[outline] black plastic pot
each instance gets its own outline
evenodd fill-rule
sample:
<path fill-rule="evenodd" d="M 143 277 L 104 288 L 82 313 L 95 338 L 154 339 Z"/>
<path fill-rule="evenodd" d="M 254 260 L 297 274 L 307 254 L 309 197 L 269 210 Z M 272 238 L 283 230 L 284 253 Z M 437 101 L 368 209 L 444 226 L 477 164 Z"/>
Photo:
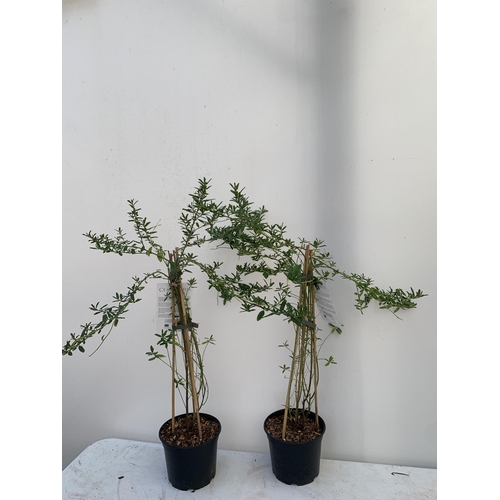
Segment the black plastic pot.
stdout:
<path fill-rule="evenodd" d="M 219 426 L 219 430 L 216 436 L 212 439 L 202 444 L 188 447 L 174 446 L 169 444 L 162 440 L 161 435 L 162 429 L 166 426 L 171 425 L 171 419 L 164 423 L 160 429 L 159 434 L 164 450 L 165 455 L 168 478 L 172 486 L 180 490 L 196 490 L 208 485 L 215 476 L 216 472 L 217 446 L 218 438 L 221 431 L 221 424 L 216 418 L 208 414 L 202 413 L 199 415 L 216 422 Z"/>
<path fill-rule="evenodd" d="M 321 429 L 321 435 L 311 441 L 301 442 L 288 442 L 275 438 L 269 434 L 266 428 L 267 421 L 272 417 L 285 414 L 283 409 L 270 414 L 266 419 L 264 423 L 264 429 L 268 438 L 271 458 L 272 470 L 278 480 L 286 484 L 295 484 L 300 486 L 311 483 L 319 475 L 321 452 L 321 442 L 326 429 L 325 421 L 319 416 L 319 421 Z M 311 411 L 308 418 L 315 419 L 315 414 Z"/>

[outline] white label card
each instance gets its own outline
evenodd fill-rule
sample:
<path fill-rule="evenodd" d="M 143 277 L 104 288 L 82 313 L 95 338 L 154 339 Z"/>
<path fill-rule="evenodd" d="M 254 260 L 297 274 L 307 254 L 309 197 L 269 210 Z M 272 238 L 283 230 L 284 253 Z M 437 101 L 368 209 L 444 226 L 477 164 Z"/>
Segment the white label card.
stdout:
<path fill-rule="evenodd" d="M 315 296 L 316 302 L 318 306 L 322 316 L 327 322 L 327 323 L 339 328 L 343 326 L 342 325 L 336 311 L 335 307 L 331 298 L 326 284 L 321 284 L 316 290 Z"/>
<path fill-rule="evenodd" d="M 168 292 L 169 283 L 157 283 L 157 293 L 156 316 L 156 333 L 160 333 L 162 330 L 166 330 L 171 328 L 171 304 L 169 299 L 165 300 Z"/>

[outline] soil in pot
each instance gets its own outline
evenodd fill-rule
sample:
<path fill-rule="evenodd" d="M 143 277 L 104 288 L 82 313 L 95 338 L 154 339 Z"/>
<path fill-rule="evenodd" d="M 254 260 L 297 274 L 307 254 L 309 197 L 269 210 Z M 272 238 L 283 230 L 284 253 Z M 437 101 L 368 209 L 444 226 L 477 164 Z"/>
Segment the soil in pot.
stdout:
<path fill-rule="evenodd" d="M 202 439 L 200 440 L 196 417 L 192 413 L 187 416 L 185 415 L 176 417 L 174 431 L 172 431 L 171 420 L 165 423 L 160 430 L 160 439 L 164 442 L 174 446 L 188 447 L 202 444 L 213 439 L 219 432 L 220 425 L 218 421 L 214 420 L 203 415 L 200 415 L 201 426 L 202 430 Z"/>
<path fill-rule="evenodd" d="M 160 429 L 159 436 L 164 449 L 168 478 L 172 486 L 180 490 L 197 490 L 209 484 L 216 474 L 217 444 L 221 428 L 220 422 L 213 416 L 206 414 L 200 414 L 202 429 L 202 438 L 200 442 L 196 421 L 190 414 L 187 419 L 185 415 L 177 416 L 175 420 L 175 428 L 173 434 L 171 428 L 171 420 L 164 423 Z"/>
<path fill-rule="evenodd" d="M 321 430 L 317 432 L 314 419 L 308 418 L 302 413 L 297 419 L 292 420 L 288 419 L 285 437 L 285 441 L 290 442 L 300 442 L 311 441 L 324 433 Z M 270 435 L 276 439 L 282 440 L 282 433 L 284 414 L 279 414 L 268 418 L 266 421 L 266 429 L 269 435 Z"/>
<path fill-rule="evenodd" d="M 318 476 L 320 467 L 321 447 L 322 438 L 326 430 L 326 426 L 323 419 L 319 416 L 320 432 L 316 431 L 314 419 L 316 414 L 310 412 L 306 418 L 309 422 L 299 420 L 298 424 L 294 424 L 288 421 L 287 426 L 287 441 L 281 439 L 284 410 L 278 410 L 267 417 L 264 423 L 264 429 L 268 438 L 271 458 L 272 470 L 278 480 L 286 484 L 295 484 L 300 486 L 311 483 Z M 273 436 L 273 432 L 277 437 Z"/>

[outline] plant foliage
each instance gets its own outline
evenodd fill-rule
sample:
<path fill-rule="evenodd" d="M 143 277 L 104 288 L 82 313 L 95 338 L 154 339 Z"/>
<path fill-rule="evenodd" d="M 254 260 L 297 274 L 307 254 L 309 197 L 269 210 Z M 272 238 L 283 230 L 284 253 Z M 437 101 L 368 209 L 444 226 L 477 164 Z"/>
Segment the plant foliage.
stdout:
<path fill-rule="evenodd" d="M 315 293 L 317 288 L 338 276 L 353 283 L 355 288 L 355 307 L 362 313 L 373 300 L 380 308 L 389 310 L 395 314 L 399 311 L 416 307 L 416 300 L 426 295 L 420 290 L 405 291 L 400 288 L 384 290 L 374 285 L 372 279 L 361 274 L 347 273 L 339 269 L 322 241 L 317 239 L 311 242 L 304 239 L 294 240 L 286 236 L 286 225 L 266 222 L 265 217 L 267 211 L 265 207 L 255 208 L 238 184 L 231 184 L 232 201 L 225 207 L 224 222 L 206 228 L 212 240 L 221 240 L 221 244 L 234 250 L 241 259 L 232 272 L 222 275 L 218 262 L 204 267 L 210 286 L 215 288 L 224 301 L 238 300 L 243 312 L 257 312 L 256 321 L 272 316 L 281 316 L 294 325 L 295 337 L 293 348 L 286 341 L 281 345 L 290 351 L 291 367 L 284 365 L 280 367 L 289 378 L 285 407 L 283 439 L 286 431 L 287 414 L 290 418 L 299 418 L 301 412 L 310 412 L 313 402 L 317 419 L 318 413 L 317 389 L 319 380 L 318 357 L 323 341 L 318 344 L 315 303 Z M 334 357 L 322 358 L 326 365 L 335 364 Z M 341 333 L 341 329 L 331 324 L 330 334 L 334 332 Z M 288 414 L 290 406 L 296 410 Z"/>
<path fill-rule="evenodd" d="M 190 195 L 191 201 L 181 212 L 179 222 L 182 233 L 181 244 L 171 251 L 157 242 L 157 227 L 140 214 L 141 210 L 135 200 L 129 200 L 128 222 L 132 224 L 135 235 L 132 239 L 119 227 L 113 237 L 90 231 L 84 234 L 94 249 L 119 255 L 130 254 L 156 258 L 162 267 L 147 272 L 141 277 L 134 277 L 132 285 L 123 293 L 116 293 L 111 304 L 91 304 L 90 309 L 98 320 L 81 325 L 80 334 L 71 333 L 62 353 L 70 356 L 76 351 L 85 352 L 85 343 L 95 336 L 101 337 L 95 352 L 124 318 L 130 305 L 141 300 L 138 296 L 150 279 L 166 279 L 169 284 L 169 292 L 164 299 L 170 303 L 172 328 L 156 334 L 157 343 L 146 353 L 150 360 L 160 360 L 172 369 L 172 426 L 174 421 L 174 388 L 180 392 L 187 414 L 191 402 L 193 412 L 199 416 L 199 410 L 208 397 L 208 385 L 204 371 L 203 358 L 206 347 L 214 342 L 213 336 L 200 343 L 182 279 L 195 266 L 206 276 L 209 287 L 215 289 L 223 302 L 238 301 L 242 311 L 256 313 L 256 321 L 272 316 L 281 316 L 295 326 L 295 337 L 293 348 L 286 340 L 281 346 L 290 351 L 291 366 L 280 366 L 289 379 L 285 408 L 294 407 L 292 414 L 298 416 L 299 410 L 309 412 L 313 403 L 318 414 L 317 389 L 319 380 L 318 355 L 323 341 L 317 337 L 315 294 L 317 288 L 338 276 L 354 283 L 355 307 L 362 313 L 372 301 L 394 313 L 416 307 L 415 300 L 425 296 L 421 290 L 404 291 L 400 288 L 383 290 L 373 284 L 372 280 L 362 274 L 347 273 L 339 269 L 322 241 L 293 240 L 286 235 L 286 225 L 266 222 L 267 209 L 263 206 L 256 209 L 238 184 L 230 184 L 231 197 L 229 203 L 216 202 L 209 197 L 210 182 L 204 178 L 199 180 L 197 189 Z M 209 243 L 235 251 L 240 259 L 230 272 L 224 272 L 222 262 L 203 263 L 194 251 Z M 336 363 L 331 355 L 323 360 L 326 366 Z M 187 288 L 194 286 L 196 281 L 193 277 L 187 281 Z M 330 324 L 331 332 L 341 333 L 340 328 Z"/>
<path fill-rule="evenodd" d="M 191 196 L 191 203 L 182 210 L 179 222 L 182 232 L 181 245 L 171 252 L 157 241 L 157 227 L 140 214 L 141 210 L 135 200 L 129 200 L 128 222 L 132 224 L 135 234 L 134 238 L 129 238 L 121 228 L 116 229 L 116 234 L 112 237 L 107 234 L 100 234 L 90 231 L 84 234 L 91 244 L 91 248 L 107 253 L 140 255 L 155 258 L 163 267 L 144 273 L 142 277 L 134 277 L 132 286 L 124 293 L 116 293 L 111 305 L 97 303 L 89 307 L 99 321 L 85 323 L 78 334 L 72 332 L 61 353 L 71 356 L 75 351 L 85 352 L 85 344 L 94 336 L 100 337 L 100 342 L 92 354 L 98 349 L 128 312 L 128 306 L 141 300 L 138 296 L 150 279 L 163 279 L 169 282 L 169 290 L 164 299 L 170 303 L 172 325 L 170 329 L 158 333 L 156 346 L 151 346 L 147 354 L 150 360 L 159 360 L 168 365 L 172 372 L 172 429 L 175 422 L 175 388 L 181 395 L 186 413 L 189 413 L 190 403 L 197 418 L 201 440 L 201 431 L 199 411 L 208 398 L 208 385 L 204 370 L 203 358 L 207 345 L 215 343 L 212 336 L 200 342 L 196 331 L 197 324 L 193 322 L 190 305 L 183 284 L 184 273 L 191 272 L 190 267 L 205 268 L 192 250 L 211 240 L 209 236 L 203 233 L 204 229 L 212 226 L 224 213 L 221 207 L 208 198 L 209 181 L 201 179 L 196 190 Z M 193 287 L 196 282 L 194 277 L 187 281 L 187 288 Z"/>

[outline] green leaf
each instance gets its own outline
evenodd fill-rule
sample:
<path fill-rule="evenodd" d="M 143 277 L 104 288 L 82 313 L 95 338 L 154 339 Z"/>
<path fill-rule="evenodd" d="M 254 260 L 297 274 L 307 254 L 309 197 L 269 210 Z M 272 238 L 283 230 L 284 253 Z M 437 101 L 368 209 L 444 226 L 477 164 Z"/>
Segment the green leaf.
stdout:
<path fill-rule="evenodd" d="M 257 321 L 259 321 L 263 318 L 265 313 L 264 311 L 260 311 L 258 315 L 257 316 Z"/>
<path fill-rule="evenodd" d="M 329 366 L 331 364 L 337 364 L 334 360 L 332 356 L 331 356 L 327 359 L 325 359 L 326 363 L 325 366 Z"/>

